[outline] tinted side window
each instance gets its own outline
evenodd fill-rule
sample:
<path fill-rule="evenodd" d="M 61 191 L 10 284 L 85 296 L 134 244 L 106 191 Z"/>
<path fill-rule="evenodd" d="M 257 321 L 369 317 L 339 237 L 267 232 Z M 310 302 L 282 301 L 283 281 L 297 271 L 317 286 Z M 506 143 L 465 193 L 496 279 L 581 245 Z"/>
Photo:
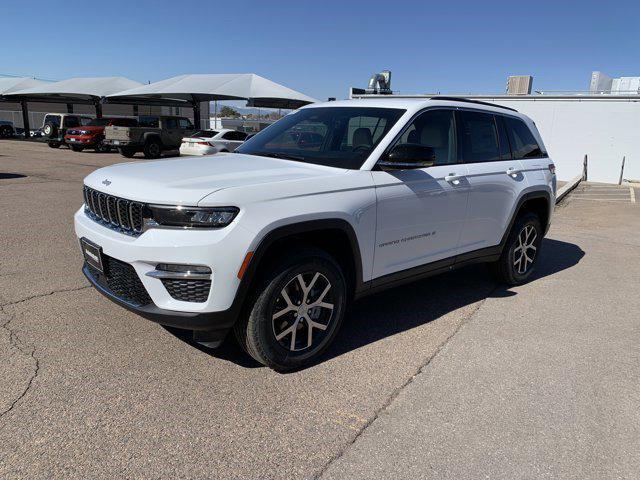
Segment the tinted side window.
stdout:
<path fill-rule="evenodd" d="M 50 123 L 58 127 L 60 126 L 60 117 L 56 115 L 46 115 L 43 124 Z"/>
<path fill-rule="evenodd" d="M 64 126 L 68 128 L 71 128 L 79 126 L 80 124 L 78 117 L 72 116 L 68 116 L 64 118 Z"/>
<path fill-rule="evenodd" d="M 234 140 L 234 132 L 225 132 L 227 133 L 223 134 L 222 139 L 229 140 Z"/>
<path fill-rule="evenodd" d="M 193 126 L 190 120 L 185 118 L 181 118 L 178 120 L 179 124 L 179 128 L 184 129 L 193 129 Z"/>
<path fill-rule="evenodd" d="M 504 119 L 508 133 L 514 158 L 516 159 L 537 158 L 546 156 L 546 153 L 541 150 L 529 128 L 527 126 L 522 120 L 510 117 L 505 117 Z"/>
<path fill-rule="evenodd" d="M 459 111 L 460 125 L 460 140 L 462 151 L 463 159 L 465 163 L 487 162 L 500 160 L 500 154 L 496 127 L 493 115 L 479 112 Z"/>
<path fill-rule="evenodd" d="M 401 144 L 416 144 L 433 148 L 436 158 L 434 165 L 452 164 L 457 162 L 456 145 L 456 134 L 454 114 L 451 110 L 438 109 L 426 111 L 415 118 L 408 128 L 402 135 L 396 145 Z"/>
<path fill-rule="evenodd" d="M 177 129 L 178 127 L 178 123 L 176 119 L 174 118 L 165 118 L 163 121 L 163 128 L 168 129 Z"/>
<path fill-rule="evenodd" d="M 139 117 L 139 126 L 141 127 L 158 128 L 159 126 L 159 118 L 155 116 L 143 116 Z"/>
<path fill-rule="evenodd" d="M 500 152 L 500 156 L 502 160 L 508 160 L 512 158 L 511 150 L 507 132 L 504 124 L 503 117 L 496 115 L 495 119 L 498 130 Z"/>

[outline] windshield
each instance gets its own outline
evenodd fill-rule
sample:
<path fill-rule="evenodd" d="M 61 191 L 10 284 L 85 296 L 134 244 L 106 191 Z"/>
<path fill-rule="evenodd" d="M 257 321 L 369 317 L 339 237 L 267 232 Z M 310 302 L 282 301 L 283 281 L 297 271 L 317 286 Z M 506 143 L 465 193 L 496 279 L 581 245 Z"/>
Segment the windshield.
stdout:
<path fill-rule="evenodd" d="M 97 119 L 92 119 L 88 124 L 88 126 L 108 126 L 111 121 L 110 119 L 100 118 L 95 118 Z"/>
<path fill-rule="evenodd" d="M 253 137 L 234 151 L 240 153 L 273 157 L 348 169 L 359 169 L 370 153 L 405 111 L 400 109 L 361 107 L 320 107 L 300 110 L 286 116 Z"/>

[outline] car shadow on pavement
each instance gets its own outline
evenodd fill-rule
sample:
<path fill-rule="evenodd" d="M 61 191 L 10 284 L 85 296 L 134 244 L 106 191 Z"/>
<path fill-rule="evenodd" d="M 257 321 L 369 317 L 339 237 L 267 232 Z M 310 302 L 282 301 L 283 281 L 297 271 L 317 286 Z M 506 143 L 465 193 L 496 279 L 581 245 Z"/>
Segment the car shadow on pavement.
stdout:
<path fill-rule="evenodd" d="M 4 173 L 0 172 L 0 180 L 9 179 L 25 178 L 26 176 L 27 175 L 12 173 Z"/>
<path fill-rule="evenodd" d="M 407 284 L 367 297 L 355 302 L 347 313 L 342 326 L 333 344 L 318 360 L 319 363 L 383 339 L 426 324 L 438 319 L 451 312 L 490 297 L 509 297 L 517 294 L 504 285 L 497 285 L 489 273 L 485 265 L 477 264 L 437 276 Z M 534 282 L 539 279 L 573 267 L 583 258 L 584 252 L 578 245 L 545 238 L 535 272 L 530 282 Z M 217 349 L 211 349 L 198 345 L 185 336 L 183 339 L 200 350 L 218 358 L 223 359 L 247 368 L 253 368 L 261 366 L 240 349 L 230 334 L 222 346 Z"/>

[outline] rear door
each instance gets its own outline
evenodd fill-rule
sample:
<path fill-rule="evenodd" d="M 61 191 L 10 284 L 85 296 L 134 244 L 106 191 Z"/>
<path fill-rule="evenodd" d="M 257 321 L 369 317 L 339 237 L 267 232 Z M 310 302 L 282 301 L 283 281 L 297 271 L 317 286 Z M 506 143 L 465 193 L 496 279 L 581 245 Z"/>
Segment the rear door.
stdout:
<path fill-rule="evenodd" d="M 512 152 L 514 158 L 520 160 L 527 183 L 531 185 L 536 184 L 547 184 L 555 192 L 554 176 L 549 168 L 550 161 L 542 141 L 537 139 L 532 130 L 534 130 L 539 138 L 539 133 L 531 120 L 529 126 L 520 118 L 505 116 L 503 120 L 508 136 Z"/>
<path fill-rule="evenodd" d="M 512 157 L 509 141 L 502 116 L 490 112 L 461 109 L 457 112 L 459 145 L 463 160 L 468 168 L 467 179 L 470 187 L 467 217 L 460 241 L 460 254 L 498 245 L 509 223 L 513 208 L 522 191 L 528 184 L 522 172 L 523 168 L 519 160 Z"/>

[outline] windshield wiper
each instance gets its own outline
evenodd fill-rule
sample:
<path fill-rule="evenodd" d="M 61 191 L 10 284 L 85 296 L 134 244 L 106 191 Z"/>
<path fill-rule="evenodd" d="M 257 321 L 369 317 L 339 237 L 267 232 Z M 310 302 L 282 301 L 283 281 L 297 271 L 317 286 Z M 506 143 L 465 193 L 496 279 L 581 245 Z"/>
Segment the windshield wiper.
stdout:
<path fill-rule="evenodd" d="M 273 158 L 284 159 L 298 161 L 302 162 L 306 162 L 306 158 L 299 156 L 291 155 L 278 152 L 252 152 L 251 155 L 263 156 Z"/>

